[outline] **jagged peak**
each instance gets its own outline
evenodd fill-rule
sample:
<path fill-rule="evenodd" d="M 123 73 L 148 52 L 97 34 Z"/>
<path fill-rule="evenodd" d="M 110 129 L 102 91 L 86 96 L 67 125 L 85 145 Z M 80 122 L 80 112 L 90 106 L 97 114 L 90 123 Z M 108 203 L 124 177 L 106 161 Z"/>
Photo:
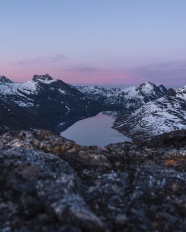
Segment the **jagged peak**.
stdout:
<path fill-rule="evenodd" d="M 171 88 L 169 88 L 166 94 L 166 96 L 176 96 L 176 92 L 175 89 Z"/>
<path fill-rule="evenodd" d="M 32 79 L 34 81 L 53 81 L 53 78 L 48 74 L 44 74 L 46 75 L 34 75 Z"/>
<path fill-rule="evenodd" d="M 179 88 L 176 89 L 176 91 L 181 92 L 179 91 L 184 91 L 185 93 L 186 89 L 186 85 L 184 86 L 183 86 Z"/>
<path fill-rule="evenodd" d="M 157 88 L 163 91 L 167 91 L 167 89 L 161 84 L 159 84 L 157 85 L 149 81 L 148 81 L 146 82 L 145 82 L 139 85 L 139 87 L 137 87 L 137 90 L 141 90 L 146 89 L 152 90 Z"/>
<path fill-rule="evenodd" d="M 0 82 L 3 83 L 13 83 L 13 81 L 12 81 L 3 75 L 2 77 L 0 74 Z"/>
<path fill-rule="evenodd" d="M 141 91 L 149 89 L 148 90 L 150 91 L 154 89 L 156 87 L 158 87 L 156 85 L 148 81 L 146 82 L 145 82 L 139 85 L 136 89 L 136 91 Z"/>
<path fill-rule="evenodd" d="M 138 86 L 142 88 L 145 87 L 152 87 L 156 86 L 154 83 L 147 81 L 143 83 Z"/>

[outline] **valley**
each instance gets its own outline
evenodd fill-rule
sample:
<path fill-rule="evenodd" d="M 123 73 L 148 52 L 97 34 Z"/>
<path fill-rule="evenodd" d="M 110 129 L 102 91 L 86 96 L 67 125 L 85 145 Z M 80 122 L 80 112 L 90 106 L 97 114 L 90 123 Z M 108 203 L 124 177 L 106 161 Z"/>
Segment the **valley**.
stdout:
<path fill-rule="evenodd" d="M 168 89 L 162 85 L 156 85 L 150 82 L 143 83 L 138 86 L 133 86 L 122 89 L 116 88 L 106 88 L 94 86 L 72 86 L 60 80 L 53 79 L 50 75 L 34 75 L 32 79 L 24 83 L 15 83 L 4 76 L 0 76 L 0 103 L 1 107 L 0 124 L 0 133 L 13 130 L 32 129 L 48 129 L 60 133 L 68 128 L 78 121 L 86 118 L 95 116 L 99 113 L 108 111 L 110 115 L 114 116 L 115 120 L 113 128 L 134 140 L 144 140 L 163 133 L 176 130 L 186 129 L 186 87 L 174 89 Z"/>
<path fill-rule="evenodd" d="M 66 130 L 60 133 L 62 134 L 60 135 L 68 139 L 72 140 L 78 144 L 86 146 L 100 146 L 102 147 L 112 143 L 117 143 L 127 141 L 131 141 L 131 139 L 123 135 L 116 130 L 112 128 L 114 120 L 114 118 L 105 114 L 101 113 L 100 113 L 96 115 L 96 116 L 84 119 L 77 122 L 70 127 Z"/>
<path fill-rule="evenodd" d="M 112 112 L 116 115 L 116 120 L 114 124 L 114 128 L 133 139 L 144 139 L 165 132 L 185 128 L 185 87 L 176 90 L 172 89 L 167 90 L 167 88 L 161 85 L 156 85 L 150 82 L 146 82 L 137 86 L 128 87 L 123 89 L 115 88 L 106 88 L 94 86 L 81 86 L 75 87 L 60 80 L 53 79 L 49 74 L 44 75 L 34 75 L 32 79 L 24 83 L 15 83 L 4 76 L 0 76 L 0 102 L 1 106 L 0 129 L 2 133 L 7 131 L 25 129 L 47 129 L 61 133 L 76 122 L 85 118 L 95 116 L 100 112 L 107 111 Z M 169 123 L 166 122 L 171 122 L 170 113 L 174 119 L 175 116 L 179 119 Z M 144 113 L 147 117 L 147 122 L 145 122 Z M 164 110 L 159 112 L 158 107 Z M 153 122 L 159 120 L 159 124 Z M 164 129 L 160 128 L 164 125 Z"/>
<path fill-rule="evenodd" d="M 185 225 L 185 186 L 186 172 L 185 168 L 186 116 L 186 87 L 174 89 L 167 89 L 163 86 L 146 82 L 137 87 L 129 87 L 125 89 L 113 88 L 113 89 L 93 87 L 75 87 L 47 75 L 35 75 L 31 80 L 24 83 L 15 83 L 3 76 L 0 77 L 0 152 L 0 168 L 1 172 L 0 183 L 0 210 L 1 214 L 0 223 L 0 231 L 24 231 L 84 231 L 101 232 L 124 231 L 152 231 L 184 231 Z"/>

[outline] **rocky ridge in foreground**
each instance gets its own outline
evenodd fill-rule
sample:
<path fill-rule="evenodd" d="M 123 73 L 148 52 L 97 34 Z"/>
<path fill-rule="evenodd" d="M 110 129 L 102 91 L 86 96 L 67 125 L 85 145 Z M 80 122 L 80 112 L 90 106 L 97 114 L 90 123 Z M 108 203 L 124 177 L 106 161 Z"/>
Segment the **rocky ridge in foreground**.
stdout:
<path fill-rule="evenodd" d="M 186 140 L 186 131 L 172 132 L 142 143 L 135 144 L 127 142 L 109 145 L 103 148 L 95 147 L 84 147 L 50 132 L 36 130 L 31 132 L 26 131 L 7 133 L 0 137 L 0 218 L 0 231 L 84 231 L 180 231 L 184 231 L 186 224 Z"/>

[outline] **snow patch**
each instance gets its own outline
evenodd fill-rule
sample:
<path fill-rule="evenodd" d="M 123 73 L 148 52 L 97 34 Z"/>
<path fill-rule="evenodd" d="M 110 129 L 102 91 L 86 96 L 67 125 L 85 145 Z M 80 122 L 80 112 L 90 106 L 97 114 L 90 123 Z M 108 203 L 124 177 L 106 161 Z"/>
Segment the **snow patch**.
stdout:
<path fill-rule="evenodd" d="M 63 94 L 67 94 L 67 92 L 63 90 L 59 89 L 58 90 L 59 92 Z"/>

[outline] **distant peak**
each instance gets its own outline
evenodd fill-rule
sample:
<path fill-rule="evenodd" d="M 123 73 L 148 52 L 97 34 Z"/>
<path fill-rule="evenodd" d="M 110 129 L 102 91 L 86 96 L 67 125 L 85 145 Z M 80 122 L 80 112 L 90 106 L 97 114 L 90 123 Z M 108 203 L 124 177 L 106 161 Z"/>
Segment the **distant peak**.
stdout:
<path fill-rule="evenodd" d="M 154 89 L 152 88 L 156 87 L 156 85 L 150 82 L 145 82 L 141 84 L 140 83 L 139 87 L 136 88 L 136 90 L 140 90 L 141 91 L 145 89 Z"/>
<path fill-rule="evenodd" d="M 142 87 L 149 86 L 154 86 L 156 85 L 151 82 L 147 81 L 139 85 Z"/>
<path fill-rule="evenodd" d="M 173 88 L 169 88 L 166 94 L 168 96 L 176 96 L 176 92 Z"/>
<path fill-rule="evenodd" d="M 32 79 L 34 81 L 51 81 L 54 79 L 48 74 L 44 74 L 46 75 L 34 75 Z"/>
<path fill-rule="evenodd" d="M 158 84 L 158 85 L 148 81 L 146 82 L 145 82 L 139 85 L 138 89 L 142 89 L 140 90 L 145 89 L 158 89 L 165 92 L 168 90 L 161 84 Z"/>
<path fill-rule="evenodd" d="M 1 76 L 0 74 L 0 82 L 3 83 L 12 83 L 14 82 L 4 76 Z"/>

